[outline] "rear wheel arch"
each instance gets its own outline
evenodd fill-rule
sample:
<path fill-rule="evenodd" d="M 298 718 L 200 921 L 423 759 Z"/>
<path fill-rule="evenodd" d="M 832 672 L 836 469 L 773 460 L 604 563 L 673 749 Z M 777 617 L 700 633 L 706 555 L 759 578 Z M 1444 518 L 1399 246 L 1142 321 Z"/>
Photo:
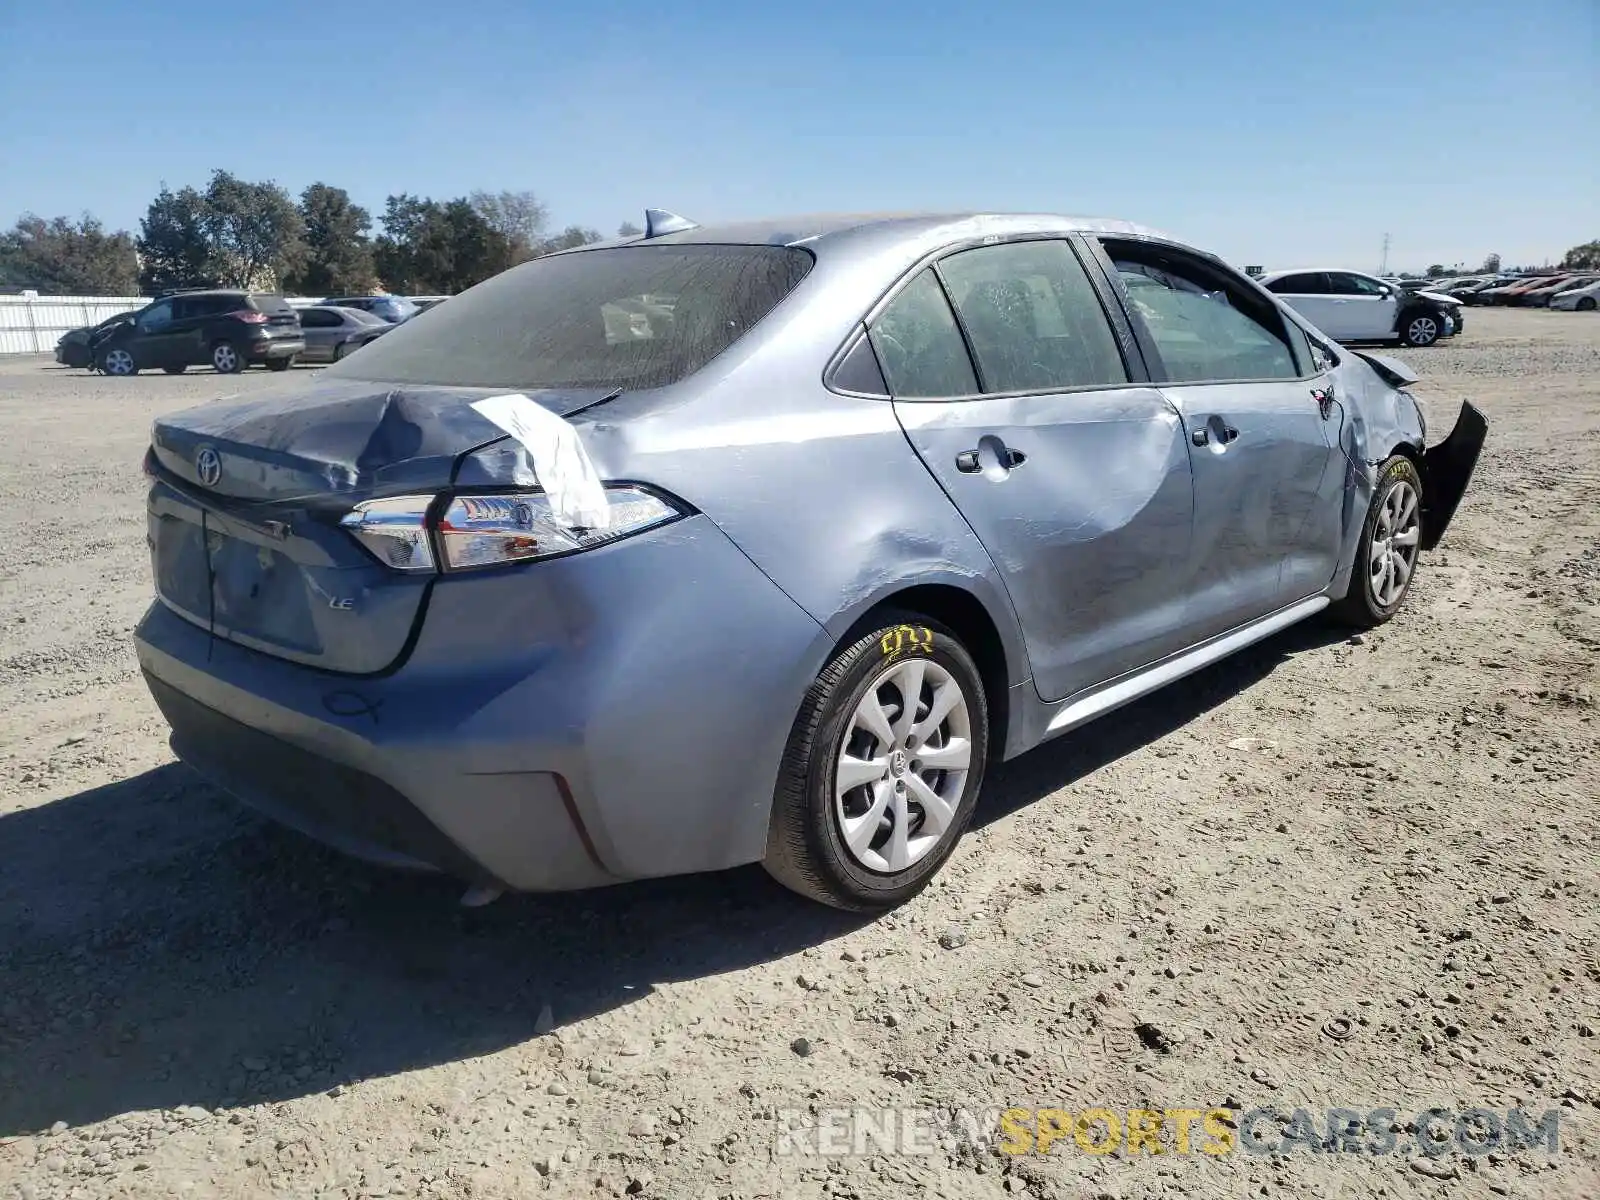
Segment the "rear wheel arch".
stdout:
<path fill-rule="evenodd" d="M 978 667 L 988 709 L 993 762 L 1004 757 L 1009 724 L 1009 694 L 1013 681 L 1007 663 L 1006 648 L 995 620 L 981 600 L 970 592 L 949 584 L 924 584 L 908 587 L 881 598 L 852 624 L 829 653 L 828 660 L 866 633 L 882 625 L 887 614 L 925 616 L 943 624 L 956 634 Z"/>

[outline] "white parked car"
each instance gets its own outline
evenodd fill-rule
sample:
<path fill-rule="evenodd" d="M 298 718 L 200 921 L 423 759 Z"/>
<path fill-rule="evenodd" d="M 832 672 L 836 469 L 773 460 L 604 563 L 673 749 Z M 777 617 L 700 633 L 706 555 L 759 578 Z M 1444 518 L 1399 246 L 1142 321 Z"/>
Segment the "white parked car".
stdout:
<path fill-rule="evenodd" d="M 1564 291 L 1551 298 L 1549 305 L 1550 309 L 1585 311 L 1593 311 L 1600 306 L 1600 279 L 1582 287 Z"/>
<path fill-rule="evenodd" d="M 1408 292 L 1377 277 L 1343 269 L 1301 268 L 1271 272 L 1259 277 L 1259 282 L 1332 338 L 1340 342 L 1397 341 L 1409 346 L 1426 346 L 1462 331 L 1462 303 L 1445 294 L 1429 291 Z"/>

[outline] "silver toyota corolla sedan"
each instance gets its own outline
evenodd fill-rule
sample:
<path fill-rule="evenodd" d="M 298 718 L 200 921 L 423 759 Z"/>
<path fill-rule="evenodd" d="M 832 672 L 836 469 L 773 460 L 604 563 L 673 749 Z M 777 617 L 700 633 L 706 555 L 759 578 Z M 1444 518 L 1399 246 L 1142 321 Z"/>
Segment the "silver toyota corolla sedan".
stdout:
<path fill-rule="evenodd" d="M 1370 626 L 1393 616 L 1468 485 L 1487 427 L 1470 403 L 1433 449 L 1401 363 L 1339 346 L 1220 260 L 1128 222 L 1008 214 L 802 218 L 706 228 L 654 211 L 644 236 L 540 258 L 493 278 L 310 379 L 157 420 L 146 464 L 156 600 L 137 630 L 139 659 L 181 758 L 248 804 L 358 856 L 458 875 L 478 897 L 507 889 L 567 889 L 758 862 L 794 890 L 844 909 L 880 910 L 914 895 L 947 858 L 971 817 L 986 769 L 1303 619 L 1323 614 Z"/>

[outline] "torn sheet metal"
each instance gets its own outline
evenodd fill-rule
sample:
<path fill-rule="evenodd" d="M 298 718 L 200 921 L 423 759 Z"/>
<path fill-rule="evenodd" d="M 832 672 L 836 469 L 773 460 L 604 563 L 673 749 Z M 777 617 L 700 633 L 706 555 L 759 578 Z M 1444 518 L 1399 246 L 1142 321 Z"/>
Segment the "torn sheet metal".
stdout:
<path fill-rule="evenodd" d="M 602 531 L 610 526 L 610 510 L 604 487 L 575 427 L 525 395 L 514 393 L 489 397 L 472 403 L 470 408 L 512 436 L 528 450 L 537 481 L 546 494 L 553 518 L 568 528 Z"/>

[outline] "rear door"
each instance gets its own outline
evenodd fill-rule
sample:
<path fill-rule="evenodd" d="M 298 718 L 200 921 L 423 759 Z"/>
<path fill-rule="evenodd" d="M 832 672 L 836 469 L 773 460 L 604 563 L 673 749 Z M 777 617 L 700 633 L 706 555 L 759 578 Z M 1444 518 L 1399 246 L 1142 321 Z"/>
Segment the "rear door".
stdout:
<path fill-rule="evenodd" d="M 1267 288 L 1302 315 L 1313 325 L 1336 340 L 1351 337 L 1348 312 L 1342 300 L 1333 295 L 1327 272 L 1303 272 L 1282 277 L 1267 284 Z"/>
<path fill-rule="evenodd" d="M 343 315 L 326 308 L 308 308 L 300 311 L 299 318 L 305 344 L 304 357 L 306 361 L 326 361 L 332 359 L 334 347 L 343 330 Z"/>
<path fill-rule="evenodd" d="M 869 324 L 869 334 L 909 441 L 985 546 L 1004 577 L 1022 628 L 1037 691 L 1045 700 L 1058 700 L 1162 657 L 1184 642 L 1186 578 L 1193 503 L 1187 443 L 1177 408 L 1146 382 L 1126 325 L 1120 339 L 1104 305 L 1110 294 L 1069 240 L 1023 240 L 957 251 L 911 279 Z"/>
<path fill-rule="evenodd" d="M 1130 314 L 1153 376 L 1183 416 L 1192 453 L 1195 505 L 1190 614 L 1195 641 L 1219 634 L 1324 589 L 1333 574 L 1338 556 L 1343 475 L 1336 437 L 1334 382 L 1323 360 L 1314 360 L 1304 334 L 1248 281 L 1214 261 L 1171 246 L 1106 238 L 1101 242 L 1129 304 Z"/>

